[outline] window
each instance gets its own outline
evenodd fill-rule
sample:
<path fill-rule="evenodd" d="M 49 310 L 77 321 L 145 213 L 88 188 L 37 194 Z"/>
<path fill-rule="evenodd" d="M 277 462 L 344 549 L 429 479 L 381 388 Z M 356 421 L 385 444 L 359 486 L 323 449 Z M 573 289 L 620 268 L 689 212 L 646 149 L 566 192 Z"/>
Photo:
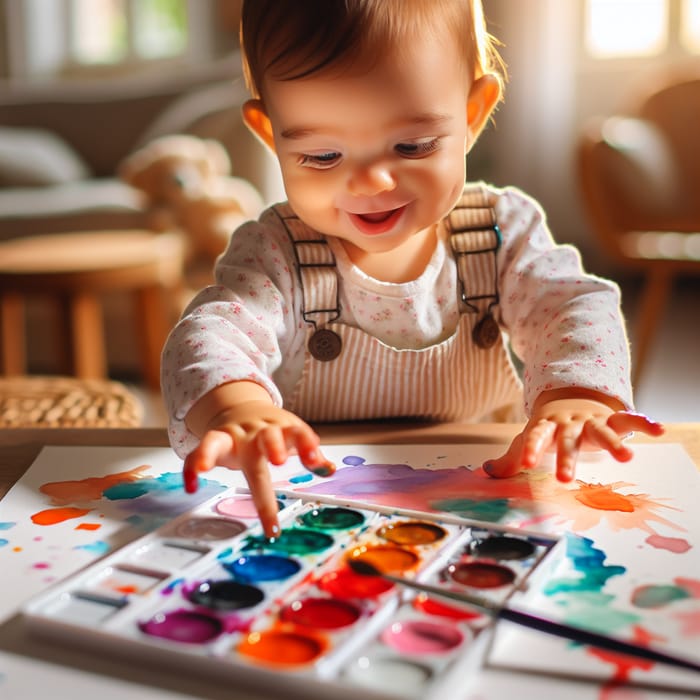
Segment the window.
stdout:
<path fill-rule="evenodd" d="M 71 60 L 79 64 L 104 64 L 165 58 L 181 55 L 186 51 L 188 42 L 187 21 L 187 9 L 185 0 L 70 0 L 69 41 Z"/>
<path fill-rule="evenodd" d="M 596 59 L 605 59 L 658 56 L 667 52 L 671 46 L 681 45 L 684 52 L 700 53 L 700 0 L 585 0 L 585 32 L 584 41 L 587 54 Z"/>

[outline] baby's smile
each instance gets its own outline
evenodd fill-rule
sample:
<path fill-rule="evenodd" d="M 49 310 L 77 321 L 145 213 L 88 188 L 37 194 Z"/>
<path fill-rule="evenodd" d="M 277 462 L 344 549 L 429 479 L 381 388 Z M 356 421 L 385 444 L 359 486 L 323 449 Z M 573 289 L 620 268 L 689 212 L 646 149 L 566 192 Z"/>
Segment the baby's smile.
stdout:
<path fill-rule="evenodd" d="M 393 228 L 398 221 L 408 205 L 404 205 L 397 208 L 381 211 L 362 213 L 356 213 L 348 212 L 349 217 L 354 224 L 362 233 L 371 235 L 385 233 Z"/>

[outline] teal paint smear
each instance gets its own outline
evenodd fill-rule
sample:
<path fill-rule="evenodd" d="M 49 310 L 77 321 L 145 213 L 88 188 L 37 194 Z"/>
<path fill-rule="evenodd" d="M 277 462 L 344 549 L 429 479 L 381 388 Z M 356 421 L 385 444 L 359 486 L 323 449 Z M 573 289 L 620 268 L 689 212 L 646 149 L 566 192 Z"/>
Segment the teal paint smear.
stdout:
<path fill-rule="evenodd" d="M 616 596 L 602 592 L 610 578 L 626 573 L 626 566 L 604 564 L 607 556 L 602 550 L 595 547 L 592 539 L 566 533 L 566 556 L 571 563 L 577 575 L 554 577 L 543 586 L 543 593 L 548 596 L 561 596 L 558 602 L 564 613 L 566 623 L 605 633 L 610 633 L 639 622 L 641 617 L 634 613 L 617 610 L 612 606 Z"/>
<path fill-rule="evenodd" d="M 87 551 L 100 557 L 110 551 L 110 545 L 106 542 L 99 540 L 92 543 L 76 546 L 72 549 L 78 550 L 82 550 Z"/>
<path fill-rule="evenodd" d="M 216 556 L 217 560 L 222 560 L 228 558 L 233 552 L 233 551 L 232 547 L 228 547 L 223 550 Z"/>
<path fill-rule="evenodd" d="M 310 473 L 305 473 L 290 477 L 289 482 L 293 484 L 305 483 L 310 481 L 313 479 L 313 475 Z"/>
<path fill-rule="evenodd" d="M 12 528 L 16 525 L 16 522 L 0 522 L 0 531 L 8 530 Z"/>
<path fill-rule="evenodd" d="M 545 585 L 544 593 L 551 596 L 560 593 L 570 593 L 601 592 L 610 578 L 626 573 L 626 567 L 619 565 L 608 565 L 604 563 L 607 555 L 601 550 L 594 547 L 592 539 L 566 533 L 566 556 L 571 562 L 576 572 L 581 575 L 574 577 L 568 577 L 554 578 Z"/>
<path fill-rule="evenodd" d="M 690 598 L 691 596 L 690 592 L 679 586 L 669 584 L 667 585 L 653 585 L 641 586 L 634 591 L 631 597 L 632 604 L 641 608 L 658 608 L 663 607 L 675 601 Z"/>
<path fill-rule="evenodd" d="M 8 544 L 9 544 L 9 540 L 2 538 L 0 538 L 0 547 L 5 546 Z"/>
<path fill-rule="evenodd" d="M 438 511 L 446 512 L 457 515 L 462 517 L 496 523 L 501 522 L 512 510 L 509 499 L 494 499 L 482 501 L 467 499 L 444 499 L 431 502 L 431 507 Z"/>

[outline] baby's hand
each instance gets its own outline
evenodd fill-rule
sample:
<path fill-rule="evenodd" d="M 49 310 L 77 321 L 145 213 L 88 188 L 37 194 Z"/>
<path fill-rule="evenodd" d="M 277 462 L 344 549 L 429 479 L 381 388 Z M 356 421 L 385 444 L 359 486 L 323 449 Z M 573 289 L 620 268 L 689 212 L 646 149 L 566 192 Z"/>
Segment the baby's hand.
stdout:
<path fill-rule="evenodd" d="M 210 470 L 217 465 L 243 470 L 265 534 L 269 537 L 277 536 L 279 532 L 277 501 L 274 493 L 268 464 L 281 465 L 293 454 L 298 454 L 303 465 L 316 474 L 329 477 L 335 470 L 335 466 L 323 456 L 319 448 L 320 438 L 310 426 L 292 413 L 272 405 L 268 400 L 258 401 L 254 400 L 238 404 L 219 413 L 209 422 L 198 446 L 185 459 L 183 473 L 186 491 L 192 493 L 196 491 L 198 474 Z"/>
<path fill-rule="evenodd" d="M 556 452 L 556 478 L 564 483 L 574 479 L 576 463 L 580 449 L 604 449 L 620 462 L 629 461 L 633 455 L 632 450 L 624 444 L 623 437 L 634 430 L 655 436 L 663 434 L 663 426 L 643 415 L 625 410 L 617 410 L 603 401 L 585 396 L 578 398 L 552 398 L 548 401 L 546 395 L 543 400 L 536 403 L 532 416 L 522 432 L 516 436 L 505 454 L 484 464 L 484 470 L 490 475 L 496 477 L 506 477 L 514 475 L 523 469 L 537 466 L 548 449 L 553 448 Z"/>

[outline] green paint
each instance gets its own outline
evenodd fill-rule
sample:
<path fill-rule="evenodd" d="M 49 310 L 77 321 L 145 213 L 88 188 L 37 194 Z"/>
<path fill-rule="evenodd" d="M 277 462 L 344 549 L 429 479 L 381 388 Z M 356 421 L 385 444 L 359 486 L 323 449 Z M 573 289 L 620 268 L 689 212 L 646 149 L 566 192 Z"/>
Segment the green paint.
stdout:
<path fill-rule="evenodd" d="M 633 592 L 631 600 L 633 605 L 642 608 L 659 608 L 678 600 L 686 599 L 691 597 L 689 592 L 683 588 L 675 585 L 649 585 L 639 587 Z"/>
<path fill-rule="evenodd" d="M 553 578 L 545 584 L 543 591 L 547 596 L 559 596 L 557 603 L 561 606 L 565 620 L 569 624 L 606 633 L 614 632 L 640 621 L 640 616 L 626 611 L 617 610 L 612 606 L 616 596 L 602 592 L 610 578 L 623 574 L 627 569 L 623 566 L 605 564 L 606 554 L 595 547 L 592 539 L 566 534 L 566 555 L 574 570 L 571 574 Z"/>
<path fill-rule="evenodd" d="M 288 554 L 305 555 L 316 553 L 324 550 L 333 545 L 334 539 L 328 535 L 317 531 L 300 528 L 284 529 L 277 538 L 268 538 L 263 535 L 252 535 L 246 538 L 244 549 L 249 550 L 253 549 L 280 552 Z"/>
<path fill-rule="evenodd" d="M 336 507 L 325 507 L 323 508 L 316 508 L 305 513 L 299 517 L 299 521 L 307 527 L 315 529 L 342 530 L 350 529 L 362 525 L 366 518 L 358 511 L 346 508 Z"/>
<path fill-rule="evenodd" d="M 492 522 L 496 523 L 502 521 L 508 513 L 512 512 L 512 508 L 509 499 L 504 498 L 481 501 L 469 499 L 445 499 L 436 501 L 431 503 L 431 507 L 438 511 L 453 513 L 462 517 L 470 518 L 488 522 Z"/>

